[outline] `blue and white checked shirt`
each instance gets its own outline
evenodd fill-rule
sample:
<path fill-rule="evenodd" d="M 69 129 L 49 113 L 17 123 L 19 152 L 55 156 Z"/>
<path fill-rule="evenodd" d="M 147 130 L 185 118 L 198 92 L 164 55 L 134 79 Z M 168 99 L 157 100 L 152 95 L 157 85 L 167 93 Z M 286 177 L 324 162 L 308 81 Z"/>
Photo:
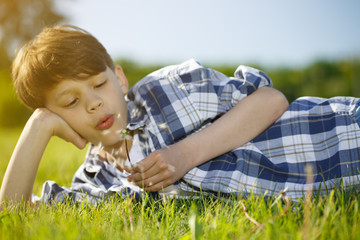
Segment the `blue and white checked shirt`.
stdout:
<path fill-rule="evenodd" d="M 311 189 L 317 193 L 325 193 L 340 185 L 345 188 L 359 185 L 360 149 L 360 129 L 356 119 L 360 117 L 359 99 L 348 97 L 337 97 L 329 99 L 310 97 L 302 97 L 291 103 L 288 109 L 272 126 L 250 142 L 242 146 L 192 169 L 183 178 L 160 194 L 174 194 L 178 197 L 189 197 L 195 193 L 230 195 L 246 194 L 251 191 L 256 194 L 278 195 L 280 191 L 285 190 L 288 197 L 295 199 L 303 196 L 306 191 Z M 129 113 L 129 129 L 138 129 L 130 156 L 133 162 L 140 161 L 152 152 L 177 142 L 209 125 L 229 110 L 239 101 L 262 86 L 273 86 L 270 79 L 264 72 L 245 66 L 238 66 L 233 77 L 228 77 L 221 73 L 211 69 L 206 69 L 194 60 L 189 60 L 179 65 L 169 66 L 152 73 L 141 80 L 131 89 L 126 97 Z M 121 172 L 107 159 L 106 154 L 100 153 L 96 146 L 91 145 L 89 149 L 84 163 L 75 174 L 71 188 L 61 187 L 49 180 L 44 185 L 40 201 L 63 201 L 66 196 L 78 201 L 85 199 L 97 201 L 110 194 L 116 193 L 125 198 L 131 195 L 141 197 L 144 193 L 141 189 L 126 181 L 127 174 Z M 310 182 L 305 179 L 309 172 L 305 172 L 305 166 L 311 166 L 313 174 Z M 151 193 L 154 197 L 158 197 L 159 193 Z"/>

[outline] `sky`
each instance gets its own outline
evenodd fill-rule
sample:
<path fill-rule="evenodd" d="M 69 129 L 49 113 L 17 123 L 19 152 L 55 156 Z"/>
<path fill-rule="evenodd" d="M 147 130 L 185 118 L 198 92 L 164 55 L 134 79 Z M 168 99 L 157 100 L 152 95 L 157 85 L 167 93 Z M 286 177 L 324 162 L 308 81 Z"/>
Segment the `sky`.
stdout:
<path fill-rule="evenodd" d="M 204 64 L 246 64 L 253 63 L 269 66 L 304 66 L 320 59 L 331 60 L 360 58 L 360 1 L 355 0 L 212 0 L 94 0 L 57 0 L 57 10 L 69 18 L 65 23 L 73 24 L 87 30 L 99 39 L 114 59 L 123 58 L 146 64 L 174 64 L 193 58 Z"/>

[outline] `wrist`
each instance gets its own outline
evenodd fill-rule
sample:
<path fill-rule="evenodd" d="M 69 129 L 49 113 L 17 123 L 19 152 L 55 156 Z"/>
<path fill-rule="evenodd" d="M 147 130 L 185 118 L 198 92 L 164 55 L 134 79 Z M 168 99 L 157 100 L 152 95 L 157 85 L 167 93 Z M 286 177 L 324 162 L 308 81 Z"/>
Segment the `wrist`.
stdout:
<path fill-rule="evenodd" d="M 176 147 L 175 151 L 180 154 L 180 159 L 184 164 L 185 169 L 186 167 L 186 172 L 206 161 L 203 157 L 202 155 L 202 151 L 199 151 L 199 148 L 196 143 L 193 142 L 188 138 L 185 139 L 175 144 Z"/>
<path fill-rule="evenodd" d="M 37 108 L 27 122 L 24 128 L 23 133 L 28 133 L 29 135 L 41 137 L 38 135 L 41 135 L 43 139 L 49 139 L 52 137 L 53 133 L 53 129 L 48 118 L 45 113 L 41 112 Z"/>

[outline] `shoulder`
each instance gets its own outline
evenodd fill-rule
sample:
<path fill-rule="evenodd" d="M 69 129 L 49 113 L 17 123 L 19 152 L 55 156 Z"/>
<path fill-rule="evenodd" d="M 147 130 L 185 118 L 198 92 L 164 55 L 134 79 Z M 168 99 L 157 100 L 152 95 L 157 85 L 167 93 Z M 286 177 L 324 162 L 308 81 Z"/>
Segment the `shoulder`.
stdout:
<path fill-rule="evenodd" d="M 165 88 L 173 83 L 179 85 L 179 81 L 181 82 L 185 81 L 186 82 L 190 81 L 194 78 L 198 78 L 196 73 L 204 72 L 207 70 L 200 63 L 193 59 L 188 60 L 183 62 L 179 64 L 173 65 L 169 65 L 153 72 L 149 74 L 140 80 L 129 90 L 128 97 L 131 99 L 135 97 L 135 95 L 154 88 Z"/>

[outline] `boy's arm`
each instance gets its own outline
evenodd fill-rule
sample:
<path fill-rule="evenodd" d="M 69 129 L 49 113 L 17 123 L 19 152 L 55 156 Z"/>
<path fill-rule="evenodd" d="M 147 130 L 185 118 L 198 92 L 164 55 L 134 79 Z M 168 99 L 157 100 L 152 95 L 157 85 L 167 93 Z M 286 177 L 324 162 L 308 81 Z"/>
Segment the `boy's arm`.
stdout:
<path fill-rule="evenodd" d="M 239 147 L 253 139 L 277 120 L 288 107 L 288 102 L 282 93 L 272 88 L 266 87 L 262 87 L 236 104 L 230 111 L 225 114 L 211 125 L 195 134 L 192 135 L 177 143 L 168 147 L 152 153 L 146 158 L 135 166 L 127 180 L 134 182 L 148 191 L 157 191 L 173 183 L 185 175 L 191 169 L 213 158 Z"/>
<path fill-rule="evenodd" d="M 78 147 L 81 148 L 85 147 L 86 141 L 80 137 L 77 133 L 70 128 L 65 121 L 55 114 L 46 109 L 36 109 L 26 124 L 14 150 L 5 173 L 0 192 L 0 204 L 4 201 L 13 201 L 18 202 L 24 200 L 31 200 L 33 186 L 40 161 L 47 145 L 51 137 L 55 135 L 60 137 L 67 141 L 71 142 Z"/>

